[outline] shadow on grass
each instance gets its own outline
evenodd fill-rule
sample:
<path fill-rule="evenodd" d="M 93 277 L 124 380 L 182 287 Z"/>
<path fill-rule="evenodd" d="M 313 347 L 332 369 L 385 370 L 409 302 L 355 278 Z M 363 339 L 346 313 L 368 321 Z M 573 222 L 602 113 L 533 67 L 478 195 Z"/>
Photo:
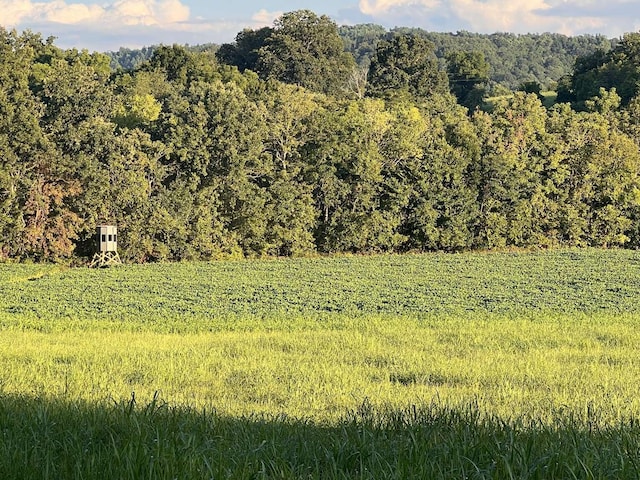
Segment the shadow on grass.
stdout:
<path fill-rule="evenodd" d="M 589 422 L 566 418 L 554 426 L 505 422 L 481 416 L 475 406 L 453 409 L 434 405 L 402 410 L 376 410 L 366 403 L 335 425 L 325 426 L 283 417 L 230 418 L 216 413 L 171 407 L 156 399 L 144 404 L 134 401 L 117 404 L 92 405 L 85 402 L 2 395 L 0 399 L 0 479 L 117 479 L 284 478 L 361 479 L 510 478 L 634 478 L 640 478 L 640 427 L 636 419 L 614 427 L 598 426 Z"/>

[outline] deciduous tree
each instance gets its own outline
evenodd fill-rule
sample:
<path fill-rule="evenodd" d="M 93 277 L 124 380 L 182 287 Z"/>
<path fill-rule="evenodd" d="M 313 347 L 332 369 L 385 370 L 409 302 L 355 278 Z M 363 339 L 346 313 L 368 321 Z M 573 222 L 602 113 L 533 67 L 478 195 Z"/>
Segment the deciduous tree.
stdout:
<path fill-rule="evenodd" d="M 311 90 L 328 94 L 344 95 L 349 76 L 355 67 L 353 57 L 345 51 L 344 44 L 338 33 L 336 24 L 327 16 L 319 16 L 308 10 L 300 10 L 284 14 L 276 20 L 273 30 L 260 50 L 257 69 L 262 78 L 279 80 L 283 82 L 302 86 Z"/>

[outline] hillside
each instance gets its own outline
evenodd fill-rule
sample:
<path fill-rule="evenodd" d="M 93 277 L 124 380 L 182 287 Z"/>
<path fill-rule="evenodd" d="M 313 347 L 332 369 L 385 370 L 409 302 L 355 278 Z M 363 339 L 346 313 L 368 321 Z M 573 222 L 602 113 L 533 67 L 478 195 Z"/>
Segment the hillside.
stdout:
<path fill-rule="evenodd" d="M 388 30 L 378 25 L 363 24 L 352 26 L 341 26 L 338 31 L 345 44 L 346 50 L 351 53 L 358 64 L 367 66 L 379 41 L 395 34 L 411 33 L 422 36 L 434 43 L 436 56 L 441 60 L 443 67 L 447 53 L 456 51 L 482 52 L 490 67 L 490 80 L 494 86 L 500 86 L 513 91 L 526 82 L 536 82 L 545 87 L 552 87 L 562 78 L 572 73 L 576 58 L 590 55 L 599 50 L 608 51 L 616 44 L 616 40 L 607 38 L 601 35 L 583 35 L 570 37 L 565 35 L 548 33 L 519 35 L 508 33 L 483 34 L 467 32 L 448 33 L 430 32 L 421 29 L 397 28 Z M 115 52 L 105 52 L 111 58 L 111 68 L 129 70 L 138 67 L 150 59 L 157 45 L 138 49 L 122 48 Z M 211 44 L 187 46 L 190 51 L 204 51 L 215 52 L 219 46 Z"/>

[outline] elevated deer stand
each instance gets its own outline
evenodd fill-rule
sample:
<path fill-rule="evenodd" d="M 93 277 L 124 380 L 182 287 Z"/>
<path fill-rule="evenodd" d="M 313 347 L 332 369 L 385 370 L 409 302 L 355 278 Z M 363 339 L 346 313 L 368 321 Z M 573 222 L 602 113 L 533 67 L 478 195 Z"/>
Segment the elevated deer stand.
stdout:
<path fill-rule="evenodd" d="M 107 267 L 121 264 L 121 261 L 117 251 L 117 227 L 113 225 L 99 225 L 97 228 L 97 252 L 95 253 L 89 268 L 100 267 Z"/>

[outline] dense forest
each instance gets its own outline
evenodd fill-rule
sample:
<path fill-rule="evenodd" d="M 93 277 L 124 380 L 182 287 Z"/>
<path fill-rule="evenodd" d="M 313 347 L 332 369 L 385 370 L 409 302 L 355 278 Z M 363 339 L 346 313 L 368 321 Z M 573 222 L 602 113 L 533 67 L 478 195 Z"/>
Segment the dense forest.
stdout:
<path fill-rule="evenodd" d="M 0 29 L 0 260 L 66 261 L 91 256 L 96 225 L 107 221 L 118 224 L 120 255 L 129 261 L 207 259 L 225 256 L 297 255 L 342 252 L 454 251 L 510 247 L 601 246 L 640 247 L 640 34 L 628 34 L 612 44 L 593 36 L 603 46 L 575 59 L 570 73 L 558 78 L 559 103 L 546 108 L 539 94 L 516 91 L 485 106 L 491 72 L 501 68 L 485 50 L 454 48 L 439 56 L 436 41 L 413 31 L 386 32 L 376 43 L 345 48 L 345 36 L 330 19 L 305 10 L 284 14 L 269 28 L 239 32 L 234 43 L 197 49 L 174 45 L 156 47 L 134 68 L 113 70 L 109 55 L 57 48 L 52 38 Z"/>
<path fill-rule="evenodd" d="M 570 37 L 551 33 L 517 35 L 509 33 L 480 34 L 463 31 L 455 33 L 431 32 L 416 28 L 396 28 L 388 30 L 379 25 L 362 24 L 350 26 L 339 26 L 338 32 L 347 50 L 361 67 L 367 68 L 379 42 L 387 40 L 397 35 L 409 34 L 422 37 L 433 43 L 435 54 L 442 68 L 446 68 L 448 56 L 456 52 L 476 53 L 483 56 L 488 66 L 487 74 L 491 91 L 495 93 L 503 93 L 509 90 L 521 89 L 525 84 L 535 82 L 543 88 L 553 89 L 560 80 L 572 73 L 576 58 L 591 55 L 598 51 L 609 52 L 617 42 L 600 35 L 582 35 Z M 117 52 L 105 52 L 110 57 L 112 69 L 133 70 L 149 60 L 158 45 L 139 49 L 120 48 Z M 216 52 L 220 46 L 209 44 L 184 47 L 193 52 Z M 226 45 L 222 48 L 248 48 L 253 51 L 257 45 L 243 45 L 244 31 L 235 45 Z M 244 62 L 237 65 L 243 68 L 248 65 Z"/>
<path fill-rule="evenodd" d="M 584 35 L 569 37 L 564 35 L 548 33 L 536 34 L 516 34 L 500 32 L 491 34 L 480 34 L 463 31 L 455 33 L 439 32 L 429 32 L 416 28 L 395 28 L 388 32 L 382 27 L 373 25 L 340 26 L 339 31 L 348 49 L 354 56 L 359 64 L 367 65 L 374 53 L 377 43 L 397 35 L 408 34 L 420 36 L 430 41 L 435 46 L 435 53 L 442 66 L 446 68 L 447 58 L 452 52 L 475 52 L 484 56 L 489 67 L 488 75 L 491 86 L 515 90 L 530 82 L 536 82 L 544 88 L 553 88 L 558 80 L 572 72 L 576 58 L 590 55 L 597 51 L 610 51 L 615 45 L 615 41 L 600 35 Z"/>

